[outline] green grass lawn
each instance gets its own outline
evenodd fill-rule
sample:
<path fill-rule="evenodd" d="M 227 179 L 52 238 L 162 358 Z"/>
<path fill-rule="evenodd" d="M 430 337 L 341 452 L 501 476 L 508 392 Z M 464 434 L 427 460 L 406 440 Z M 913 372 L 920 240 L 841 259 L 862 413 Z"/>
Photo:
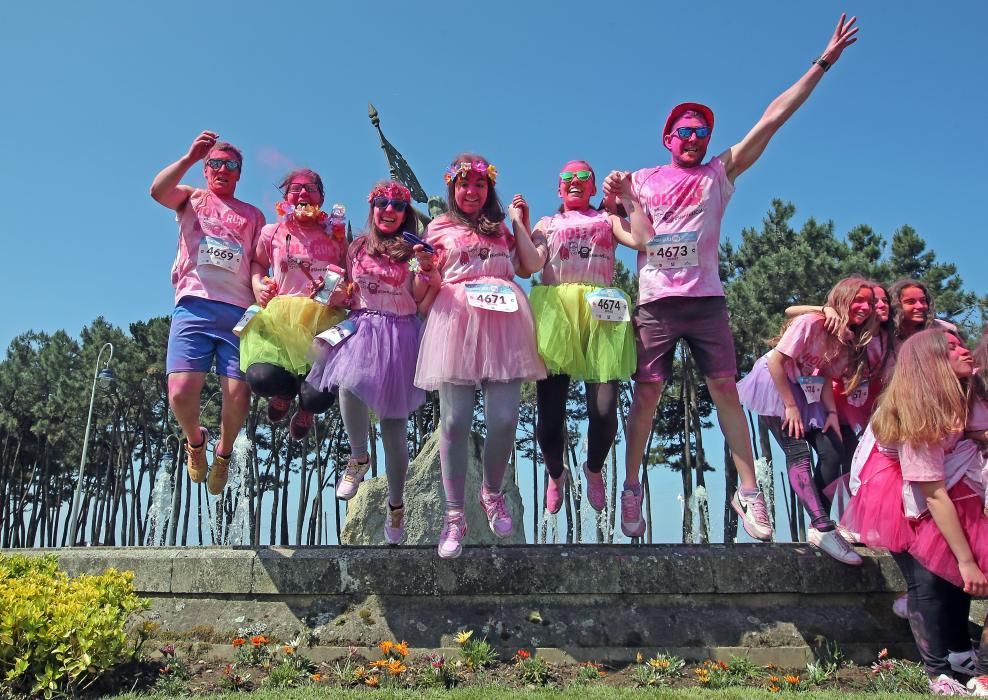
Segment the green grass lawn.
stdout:
<path fill-rule="evenodd" d="M 733 688 L 717 690 L 691 689 L 676 690 L 666 689 L 652 689 L 646 690 L 611 688 L 606 686 L 570 688 L 562 691 L 548 689 L 512 690 L 489 688 L 471 688 L 448 690 L 376 690 L 364 688 L 345 690 L 309 686 L 304 688 L 289 690 L 258 690 L 247 694 L 239 693 L 209 694 L 210 700 L 245 700 L 246 696 L 253 700 L 308 700 L 312 698 L 343 699 L 380 697 L 393 698 L 459 700 L 506 700 L 519 697 L 535 700 L 670 700 L 674 699 L 697 700 L 749 700 L 765 698 L 777 698 L 781 695 L 809 700 L 910 700 L 930 697 L 926 695 L 889 693 L 852 693 L 839 690 L 772 693 L 765 690 L 749 688 Z M 147 700 L 148 695 L 128 695 L 114 696 L 114 700 Z"/>

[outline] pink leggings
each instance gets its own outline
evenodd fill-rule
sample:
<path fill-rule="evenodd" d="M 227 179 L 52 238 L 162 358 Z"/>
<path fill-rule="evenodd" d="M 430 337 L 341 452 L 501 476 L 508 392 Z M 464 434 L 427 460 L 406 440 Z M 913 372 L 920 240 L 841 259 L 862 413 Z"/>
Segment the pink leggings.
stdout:
<path fill-rule="evenodd" d="M 470 433 L 472 428 L 476 394 L 475 386 L 444 383 L 439 388 L 440 410 L 440 458 L 443 482 L 448 510 L 462 510 L 464 505 Z M 514 444 L 518 418 L 521 380 L 509 382 L 484 382 L 482 388 L 484 399 L 484 416 L 486 435 L 483 451 L 483 479 L 485 488 L 492 493 L 500 492 L 509 457 Z"/>

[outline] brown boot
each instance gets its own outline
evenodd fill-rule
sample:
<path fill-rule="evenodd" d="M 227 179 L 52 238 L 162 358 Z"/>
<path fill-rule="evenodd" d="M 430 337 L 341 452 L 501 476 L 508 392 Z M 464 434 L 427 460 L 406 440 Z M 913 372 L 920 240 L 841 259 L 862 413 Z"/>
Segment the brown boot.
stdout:
<path fill-rule="evenodd" d="M 208 467 L 206 456 L 206 447 L 208 439 L 208 431 L 204 428 L 200 426 L 201 443 L 197 446 L 192 446 L 189 440 L 186 440 L 185 446 L 185 450 L 187 458 L 187 470 L 190 478 L 193 483 L 202 483 L 206 478 Z"/>

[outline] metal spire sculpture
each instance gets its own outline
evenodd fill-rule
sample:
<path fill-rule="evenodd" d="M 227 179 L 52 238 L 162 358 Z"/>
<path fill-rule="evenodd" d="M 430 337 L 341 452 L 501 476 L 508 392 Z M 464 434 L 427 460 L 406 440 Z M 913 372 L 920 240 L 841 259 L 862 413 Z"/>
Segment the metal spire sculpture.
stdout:
<path fill-rule="evenodd" d="M 372 124 L 377 130 L 382 147 L 388 160 L 392 179 L 397 181 L 409 188 L 413 198 L 420 203 L 427 203 L 428 198 L 424 190 L 407 162 L 398 150 L 388 141 L 380 127 L 380 120 L 376 108 L 369 102 L 368 114 Z"/>

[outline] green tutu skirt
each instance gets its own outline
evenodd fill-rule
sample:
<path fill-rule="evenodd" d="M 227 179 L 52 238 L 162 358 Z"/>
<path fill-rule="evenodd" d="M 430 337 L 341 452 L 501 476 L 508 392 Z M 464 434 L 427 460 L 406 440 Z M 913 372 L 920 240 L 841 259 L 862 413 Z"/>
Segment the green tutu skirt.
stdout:
<path fill-rule="evenodd" d="M 312 364 L 306 357 L 314 337 L 344 319 L 346 313 L 338 308 L 330 307 L 306 297 L 286 296 L 277 296 L 263 309 L 255 315 L 241 335 L 240 342 L 240 368 L 244 373 L 251 364 L 266 363 L 281 367 L 296 375 L 305 375 Z"/>
<path fill-rule="evenodd" d="M 603 383 L 615 380 L 627 380 L 636 369 L 636 352 L 632 324 L 628 321 L 600 321 L 594 318 L 584 294 L 601 288 L 595 285 L 570 283 L 557 285 L 537 285 L 532 287 L 529 298 L 534 313 L 538 350 L 550 373 L 568 375 L 573 379 L 593 383 Z M 622 292 L 630 311 L 634 308 L 629 298 Z"/>

